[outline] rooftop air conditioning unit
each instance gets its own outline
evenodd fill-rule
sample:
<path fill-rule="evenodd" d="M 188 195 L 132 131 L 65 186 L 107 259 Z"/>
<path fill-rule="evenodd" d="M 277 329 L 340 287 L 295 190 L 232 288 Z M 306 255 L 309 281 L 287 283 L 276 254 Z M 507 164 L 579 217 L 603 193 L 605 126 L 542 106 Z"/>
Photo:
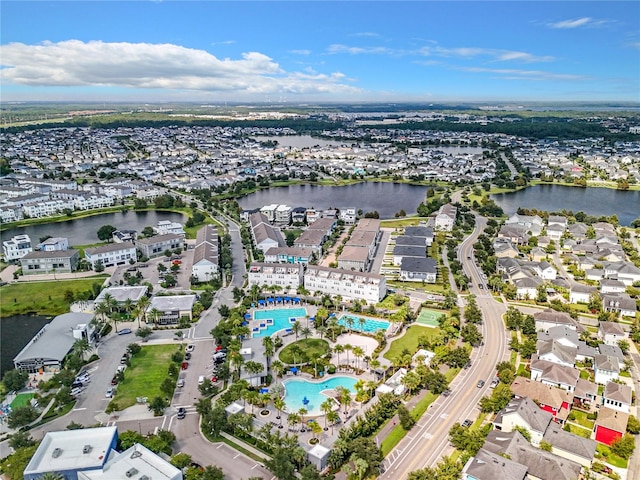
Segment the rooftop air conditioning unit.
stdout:
<path fill-rule="evenodd" d="M 87 454 L 91 452 L 92 448 L 92 446 L 88 444 L 83 446 L 83 454 Z"/>
<path fill-rule="evenodd" d="M 130 469 L 126 471 L 126 477 L 129 478 L 137 474 L 138 472 L 139 471 L 135 468 L 130 468 Z"/>
<path fill-rule="evenodd" d="M 54 458 L 58 458 L 62 453 L 64 451 L 60 448 L 55 448 L 52 453 L 52 457 Z"/>

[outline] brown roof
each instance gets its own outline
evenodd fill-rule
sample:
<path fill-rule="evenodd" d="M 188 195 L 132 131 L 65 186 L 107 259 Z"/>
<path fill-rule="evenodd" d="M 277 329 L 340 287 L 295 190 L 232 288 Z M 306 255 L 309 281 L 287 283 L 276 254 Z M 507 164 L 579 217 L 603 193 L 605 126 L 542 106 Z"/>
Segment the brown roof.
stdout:
<path fill-rule="evenodd" d="M 609 407 L 601 407 L 595 422 L 595 427 L 600 426 L 619 432 L 624 433 L 626 430 L 629 414 L 608 408 Z"/>
<path fill-rule="evenodd" d="M 567 402 L 571 406 L 574 397 L 573 393 L 559 388 L 549 386 L 521 376 L 517 376 L 511 386 L 511 390 L 517 397 L 527 397 L 533 400 L 560 410 L 563 402 Z"/>

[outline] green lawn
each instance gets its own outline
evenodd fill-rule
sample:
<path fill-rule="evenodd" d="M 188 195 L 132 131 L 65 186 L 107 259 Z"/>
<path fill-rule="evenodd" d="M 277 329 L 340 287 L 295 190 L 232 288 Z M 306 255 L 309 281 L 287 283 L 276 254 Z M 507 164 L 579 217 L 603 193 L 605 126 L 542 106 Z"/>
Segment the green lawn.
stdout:
<path fill-rule="evenodd" d="M 573 420 L 573 423 L 576 423 L 591 430 L 593 430 L 594 425 L 595 421 L 587 419 L 587 413 L 574 408 L 570 413 L 575 414 L 575 420 Z"/>
<path fill-rule="evenodd" d="M 279 353 L 279 360 L 286 364 L 298 364 L 308 362 L 316 354 L 322 356 L 329 353 L 329 344 L 325 339 L 310 338 L 306 339 L 301 339 L 293 343 L 288 345 Z M 293 345 L 297 345 L 301 349 L 301 353 L 298 353 L 294 362 Z"/>
<path fill-rule="evenodd" d="M 588 429 L 580 427 L 576 425 L 572 424 L 568 424 L 570 429 L 570 432 L 583 437 L 586 438 L 590 438 L 591 436 L 592 431 Z"/>
<path fill-rule="evenodd" d="M 18 408 L 23 407 L 29 404 L 30 400 L 34 397 L 34 393 L 22 393 L 17 395 L 15 399 L 11 402 L 11 408 L 14 409 Z"/>
<path fill-rule="evenodd" d="M 598 443 L 595 457 L 600 460 L 613 466 L 626 469 L 628 466 L 628 460 L 627 460 L 612 453 L 609 446 Z"/>
<path fill-rule="evenodd" d="M 161 391 L 160 386 L 164 379 L 169 377 L 168 372 L 172 354 L 178 349 L 182 349 L 182 345 L 169 344 L 163 345 L 143 346 L 140 352 L 131 359 L 131 365 L 125 370 L 125 379 L 117 387 L 116 395 L 113 400 L 117 403 L 120 410 L 136 404 L 136 397 L 147 397 L 149 402 L 156 396 L 166 397 Z"/>
<path fill-rule="evenodd" d="M 420 217 L 412 217 L 408 218 L 383 220 L 381 222 L 381 227 L 386 228 L 403 228 L 407 226 L 411 226 L 418 225 L 420 221 L 425 220 Z"/>
<path fill-rule="evenodd" d="M 391 345 L 388 351 L 384 354 L 384 358 L 391 360 L 399 355 L 406 348 L 413 354 L 418 350 L 419 338 L 422 336 L 426 336 L 430 338 L 435 337 L 439 332 L 439 328 L 433 328 L 416 325 L 411 325 L 405 332 L 403 336 L 394 340 Z"/>
<path fill-rule="evenodd" d="M 65 298 L 65 294 L 68 290 L 76 296 L 81 292 L 91 292 L 92 299 L 94 285 L 101 286 L 104 282 L 105 274 L 88 279 L 61 280 L 42 282 L 21 282 L 0 287 L 0 297 L 2 301 L 0 305 L 0 317 L 29 313 L 33 312 L 42 315 L 58 315 L 69 312 L 69 303 Z"/>

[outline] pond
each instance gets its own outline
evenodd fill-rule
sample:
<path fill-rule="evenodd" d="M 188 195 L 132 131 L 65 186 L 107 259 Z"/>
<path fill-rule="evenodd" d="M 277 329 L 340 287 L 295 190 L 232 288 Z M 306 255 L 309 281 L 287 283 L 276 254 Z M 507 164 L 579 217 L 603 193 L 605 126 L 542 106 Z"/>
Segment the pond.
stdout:
<path fill-rule="evenodd" d="M 341 209 L 351 207 L 368 212 L 377 211 L 381 218 L 394 218 L 395 214 L 404 209 L 407 215 L 416 213 L 418 205 L 425 200 L 427 187 L 405 184 L 398 184 L 387 182 L 364 182 L 356 184 L 340 186 L 294 185 L 257 191 L 238 200 L 239 205 L 244 209 L 253 209 L 272 204 L 285 204 L 295 208 L 299 206 L 318 209 L 337 208 Z"/>
<path fill-rule="evenodd" d="M 61 222 L 34 225 L 11 229 L 2 232 L 2 237 L 7 239 L 20 234 L 25 234 L 29 235 L 33 244 L 37 244 L 40 238 L 49 235 L 55 237 L 68 237 L 70 245 L 84 245 L 97 243 L 100 241 L 97 236 L 98 229 L 104 225 L 111 225 L 119 229 L 135 230 L 139 232 L 147 226 L 154 226 L 161 220 L 169 220 L 184 223 L 188 219 L 182 214 L 174 212 L 156 211 L 130 211 L 107 213 L 84 217 Z"/>
<path fill-rule="evenodd" d="M 616 214 L 621 225 L 627 226 L 636 218 L 640 217 L 640 191 L 623 191 L 605 188 L 588 187 L 584 188 L 556 185 L 535 185 L 519 191 L 492 195 L 491 198 L 509 215 L 515 213 L 518 208 L 534 208 L 547 211 L 559 211 L 564 210 L 576 212 L 581 211 L 594 216 L 609 216 Z"/>

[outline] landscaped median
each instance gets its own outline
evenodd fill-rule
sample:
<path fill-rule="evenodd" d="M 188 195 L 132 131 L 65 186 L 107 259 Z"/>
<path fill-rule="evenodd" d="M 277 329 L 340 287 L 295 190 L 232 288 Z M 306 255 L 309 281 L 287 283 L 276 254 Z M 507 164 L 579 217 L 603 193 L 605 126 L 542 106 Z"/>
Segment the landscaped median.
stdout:
<path fill-rule="evenodd" d="M 179 356 L 181 360 L 183 346 L 174 344 L 143 346 L 140 351 L 131 357 L 130 364 L 124 373 L 124 379 L 117 386 L 116 394 L 112 401 L 107 408 L 108 411 L 115 410 L 122 410 L 137 403 L 137 399 L 146 397 L 150 403 L 156 397 L 166 398 L 168 393 L 161 388 L 166 379 L 172 379 L 174 387 L 179 369 L 175 361 Z M 170 374 L 170 369 L 176 373 Z M 178 351 L 180 355 L 175 355 Z"/>

